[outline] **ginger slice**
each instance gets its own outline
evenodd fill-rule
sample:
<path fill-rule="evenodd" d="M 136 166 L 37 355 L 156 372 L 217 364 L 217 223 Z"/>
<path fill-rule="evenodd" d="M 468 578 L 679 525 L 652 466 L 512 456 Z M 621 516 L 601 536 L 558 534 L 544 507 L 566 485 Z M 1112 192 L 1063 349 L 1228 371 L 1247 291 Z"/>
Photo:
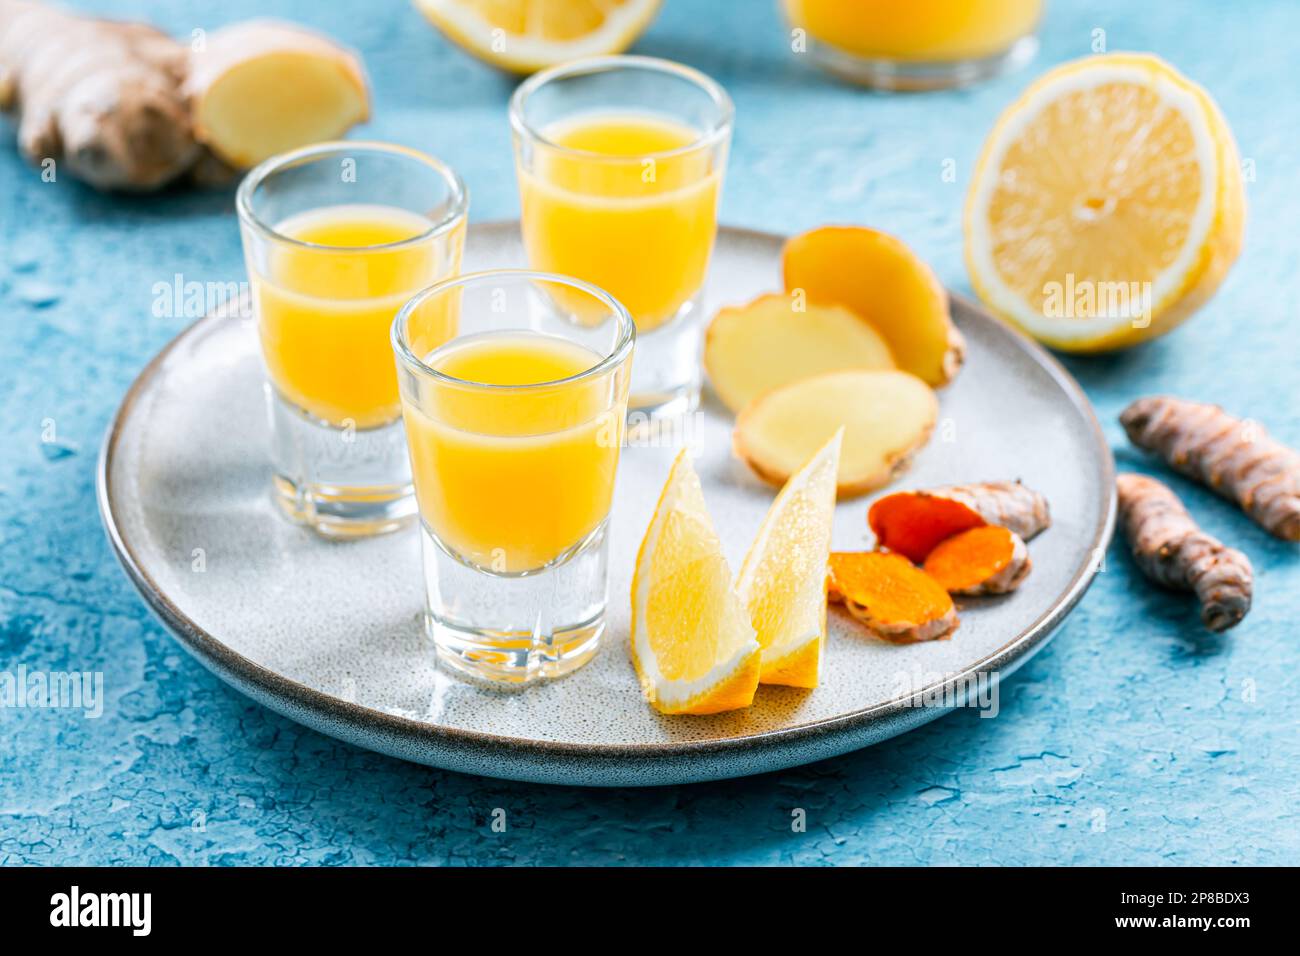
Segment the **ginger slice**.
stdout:
<path fill-rule="evenodd" d="M 980 595 L 1003 594 L 1015 590 L 1029 574 L 1032 566 L 1024 539 L 1005 527 L 984 525 L 951 536 L 935 547 L 925 559 L 923 570 L 950 593 L 964 595 Z"/>
<path fill-rule="evenodd" d="M 743 409 L 752 399 L 783 385 L 826 372 L 855 368 L 890 369 L 896 367 L 889 346 L 873 326 L 841 306 L 802 303 L 785 293 L 763 294 L 748 304 L 720 309 L 707 330 L 703 361 L 716 394 L 734 414 Z"/>
<path fill-rule="evenodd" d="M 1253 589 L 1253 572 L 1249 559 L 1242 552 L 1226 546 L 1198 527 L 1174 492 L 1156 479 L 1136 474 L 1121 474 L 1117 479 L 1119 519 L 1137 564 L 1147 578 L 1168 588 L 1195 592 L 1200 603 L 1202 621 L 1210 631 L 1222 632 L 1240 623 L 1250 609 Z"/>
<path fill-rule="evenodd" d="M 831 599 L 842 601 L 851 615 L 862 623 L 878 638 L 894 643 L 911 643 L 948 638 L 960 623 L 950 595 L 937 581 L 900 555 L 882 552 L 834 552 L 830 555 L 829 580 Z"/>
<path fill-rule="evenodd" d="M 837 478 L 837 495 L 843 497 L 860 494 L 882 486 L 906 468 L 915 452 L 927 442 L 937 418 L 938 403 L 932 390 L 915 376 L 897 370 L 875 371 L 853 370 L 827 373 L 782 386 L 755 399 L 739 414 L 733 434 L 733 449 L 762 479 L 781 486 L 842 426 L 845 431 Z"/>
<path fill-rule="evenodd" d="M 238 168 L 250 167 L 275 154 L 310 143 L 337 138 L 369 116 L 369 90 L 361 62 L 354 53 L 322 35 L 279 21 L 261 19 L 242 22 L 213 32 L 202 49 L 193 53 L 185 90 L 190 99 L 195 137 L 224 161 Z"/>
<path fill-rule="evenodd" d="M 1177 471 L 1201 483 L 1240 506 L 1250 518 L 1274 536 L 1289 541 L 1300 541 L 1300 454 L 1271 438 L 1260 425 L 1234 417 L 1217 406 L 1162 396 L 1137 399 L 1121 413 L 1120 420 L 1132 443 L 1159 456 Z"/>
<path fill-rule="evenodd" d="M 953 535 L 987 524 L 1005 527 L 1027 542 L 1050 525 L 1050 515 L 1046 497 L 1017 481 L 1001 481 L 949 486 L 894 493 L 878 500 L 870 508 L 867 519 L 880 547 L 902 554 L 916 563 L 924 562 L 933 549 Z"/>
<path fill-rule="evenodd" d="M 782 257 L 785 290 L 804 290 L 809 302 L 838 304 L 848 308 L 873 325 L 888 343 L 897 366 L 937 388 L 956 376 L 964 359 L 965 341 L 952 323 L 947 292 L 929 267 L 898 238 L 866 227 L 827 226 L 788 239 Z"/>

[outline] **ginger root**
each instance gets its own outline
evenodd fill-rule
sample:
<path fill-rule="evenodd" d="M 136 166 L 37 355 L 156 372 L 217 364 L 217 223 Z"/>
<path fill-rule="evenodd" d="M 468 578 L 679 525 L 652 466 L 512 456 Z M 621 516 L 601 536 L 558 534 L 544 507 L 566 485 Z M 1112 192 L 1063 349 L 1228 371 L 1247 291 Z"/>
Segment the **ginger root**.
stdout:
<path fill-rule="evenodd" d="M 704 350 L 704 364 L 715 393 L 732 412 L 738 413 L 753 399 L 783 385 L 826 372 L 856 368 L 889 369 L 896 367 L 889 347 L 872 325 L 841 306 L 805 303 L 801 309 L 789 294 L 773 293 L 760 296 L 748 304 L 720 309 L 707 329 Z"/>
<path fill-rule="evenodd" d="M 959 625 L 955 607 L 948 592 L 930 576 L 900 555 L 878 552 L 834 552 L 829 556 L 828 599 L 843 603 L 850 614 L 879 638 L 894 643 L 913 643 L 948 638 Z"/>
<path fill-rule="evenodd" d="M 1233 417 L 1218 406 L 1157 395 L 1136 400 L 1121 413 L 1120 420 L 1133 444 L 1156 454 L 1177 471 L 1204 484 L 1218 494 L 1237 503 L 1249 517 L 1274 536 L 1289 541 L 1300 541 L 1300 454 L 1271 438 L 1259 425 Z"/>
<path fill-rule="evenodd" d="M 925 559 L 922 569 L 950 593 L 971 596 L 1009 593 L 1019 587 L 1032 568 L 1026 544 L 1020 536 L 1004 527 L 985 524 L 951 536 L 936 546 Z"/>
<path fill-rule="evenodd" d="M 273 20 L 260 19 L 238 23 L 213 32 L 202 51 L 193 52 L 185 89 L 190 101 L 196 137 L 226 162 L 237 168 L 248 168 L 276 154 L 307 144 L 336 138 L 369 116 L 369 98 L 366 78 L 358 57 L 322 36 L 297 26 Z"/>
<path fill-rule="evenodd" d="M 1044 496 L 1018 482 L 1001 481 L 942 487 L 925 490 L 899 492 L 880 499 L 871 506 L 867 519 L 880 547 L 902 554 L 914 562 L 922 563 L 939 544 L 954 535 L 983 525 L 995 525 L 1008 529 L 1027 542 L 1050 525 L 1049 506 Z"/>
<path fill-rule="evenodd" d="M 863 493 L 885 484 L 906 467 L 914 453 L 928 441 L 937 417 L 938 403 L 932 390 L 917 377 L 898 370 L 871 371 L 849 370 L 818 375 L 777 388 L 753 400 L 738 416 L 733 434 L 734 452 L 765 480 L 781 486 L 840 428 L 845 428 L 836 490 L 840 498 Z"/>
<path fill-rule="evenodd" d="M 1121 474 L 1117 480 L 1120 521 L 1137 565 L 1148 578 L 1168 588 L 1193 591 L 1200 602 L 1202 622 L 1212 631 L 1221 632 L 1238 624 L 1250 609 L 1253 586 L 1253 572 L 1248 558 L 1241 552 L 1224 545 L 1198 527 L 1174 492 L 1164 484 L 1152 478 L 1136 474 Z"/>
<path fill-rule="evenodd" d="M 843 305 L 876 328 L 889 345 L 898 368 L 913 374 L 935 388 L 946 384 L 954 378 L 964 361 L 965 341 L 951 320 L 948 293 L 929 266 L 898 238 L 870 228 L 851 226 L 825 226 L 791 238 L 784 246 L 782 257 L 783 280 L 786 291 L 803 290 L 809 302 Z"/>
<path fill-rule="evenodd" d="M 102 190 L 151 191 L 183 177 L 212 182 L 214 169 L 245 166 L 274 152 L 341 134 L 368 114 L 369 95 L 356 56 L 329 40 L 299 28 L 259 20 L 220 30 L 192 48 L 145 24 L 103 20 L 74 14 L 31 0 L 0 0 L 0 111 L 18 113 L 18 149 L 28 161 L 40 167 L 52 161 L 56 177 L 62 170 Z"/>
<path fill-rule="evenodd" d="M 16 138 L 21 152 L 35 166 L 52 159 L 56 176 L 60 168 L 100 189 L 154 189 L 189 170 L 200 154 L 180 87 L 187 70 L 188 48 L 145 24 L 112 22 L 75 15 L 28 0 L 0 0 L 0 110 L 21 112 Z"/>

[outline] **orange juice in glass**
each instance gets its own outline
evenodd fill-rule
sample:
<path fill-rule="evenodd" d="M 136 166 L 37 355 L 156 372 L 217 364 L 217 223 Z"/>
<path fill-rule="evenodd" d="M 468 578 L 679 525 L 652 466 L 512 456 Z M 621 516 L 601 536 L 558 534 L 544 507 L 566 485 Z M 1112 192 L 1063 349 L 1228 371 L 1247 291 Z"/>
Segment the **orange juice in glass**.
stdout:
<path fill-rule="evenodd" d="M 718 208 L 732 124 L 732 105 L 724 89 L 698 71 L 664 60 L 631 56 L 610 56 L 577 61 L 537 74 L 517 89 L 510 107 L 520 193 L 523 240 L 532 268 L 576 276 L 610 292 L 632 315 L 638 331 L 637 357 L 632 374 L 630 406 L 634 415 L 675 416 L 696 406 L 700 385 L 701 295 L 716 233 Z"/>
<path fill-rule="evenodd" d="M 594 655 L 604 628 L 607 555 L 605 531 L 624 431 L 634 327 L 627 311 L 608 294 L 575 278 L 505 269 L 445 281 L 416 296 L 398 315 L 392 330 L 410 458 L 421 521 L 429 630 L 441 661 L 480 679 L 517 683 L 565 675 Z M 443 340 L 448 326 L 457 334 Z"/>
<path fill-rule="evenodd" d="M 986 78 L 1028 62 L 1037 50 L 1036 30 L 1043 12 L 1045 0 L 806 0 L 782 0 L 791 29 L 803 32 L 791 38 L 796 50 L 806 49 L 820 65 L 850 80 L 885 89 L 918 90 L 959 86 Z"/>
<path fill-rule="evenodd" d="M 397 146 L 362 142 L 321 144 L 273 158 L 250 173 L 240 187 L 237 200 L 253 304 L 267 377 L 274 498 L 289 517 L 330 536 L 357 536 L 395 529 L 415 514 L 389 337 L 393 316 L 416 291 L 459 271 L 467 203 L 465 189 L 456 174 L 434 158 Z"/>

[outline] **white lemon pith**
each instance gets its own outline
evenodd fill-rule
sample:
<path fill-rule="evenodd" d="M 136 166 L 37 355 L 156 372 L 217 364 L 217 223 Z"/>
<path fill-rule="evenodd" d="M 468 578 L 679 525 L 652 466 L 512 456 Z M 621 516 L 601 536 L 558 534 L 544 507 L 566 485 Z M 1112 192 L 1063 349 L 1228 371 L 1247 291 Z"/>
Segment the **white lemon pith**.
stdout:
<path fill-rule="evenodd" d="M 684 450 L 675 460 L 637 556 L 632 586 L 632 658 L 645 696 L 662 713 L 709 714 L 750 705 L 758 682 L 761 650 L 745 609 L 734 592 L 730 570 L 708 515 L 697 476 Z"/>
<path fill-rule="evenodd" d="M 623 52 L 647 28 L 659 9 L 662 0 L 414 0 L 416 7 L 451 40 L 471 54 L 498 67 L 517 73 L 529 73 L 574 59 Z"/>
<path fill-rule="evenodd" d="M 964 214 L 967 264 L 975 291 L 996 313 L 1047 344 L 1068 351 L 1103 351 L 1133 344 L 1170 331 L 1213 295 L 1240 250 L 1244 224 L 1244 199 L 1237 150 L 1229 128 L 1208 94 L 1159 58 L 1142 54 L 1109 54 L 1064 64 L 1036 81 L 998 120 L 977 163 Z"/>

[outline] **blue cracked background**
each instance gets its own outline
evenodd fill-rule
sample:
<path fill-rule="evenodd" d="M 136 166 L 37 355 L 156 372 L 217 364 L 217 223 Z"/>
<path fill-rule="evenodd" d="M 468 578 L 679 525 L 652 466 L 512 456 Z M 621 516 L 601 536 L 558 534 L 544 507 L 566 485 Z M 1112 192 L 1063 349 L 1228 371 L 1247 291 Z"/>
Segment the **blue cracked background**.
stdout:
<path fill-rule="evenodd" d="M 965 710 L 867 751 L 784 772 L 713 785 L 607 791 L 514 784 L 435 771 L 374 754 L 306 730 L 231 691 L 185 654 L 150 617 L 109 553 L 96 512 L 92 480 L 100 436 L 133 376 L 189 319 L 152 317 L 153 284 L 178 274 L 203 281 L 238 281 L 244 276 L 231 191 L 179 192 L 140 199 L 105 197 L 66 179 L 47 185 L 17 158 L 8 126 L 0 153 L 0 396 L 0 670 L 102 670 L 108 699 L 97 721 L 69 711 L 0 710 L 0 862 L 108 864 L 1293 864 L 1300 863 L 1297 602 L 1300 555 L 1200 488 L 1171 478 L 1206 529 L 1248 551 L 1258 572 L 1256 604 L 1247 622 L 1223 639 L 1203 635 L 1191 601 L 1149 588 L 1117 543 L 1093 588 L 1050 645 L 1003 688 L 1001 717 L 986 721 Z M 790 53 L 774 1 L 670 0 L 636 51 L 685 61 L 717 77 L 734 95 L 738 118 L 722 217 L 729 223 L 789 233 L 833 220 L 872 224 L 905 237 L 954 289 L 970 292 L 961 257 L 960 206 L 982 138 L 1001 109 L 1048 65 L 1089 53 L 1101 29 L 1109 49 L 1155 50 L 1211 89 L 1232 125 L 1247 164 L 1250 217 L 1245 253 L 1215 300 L 1175 335 L 1116 356 L 1067 361 L 1094 401 L 1123 468 L 1148 466 L 1128 451 L 1114 417 L 1131 397 L 1160 390 L 1223 403 L 1300 446 L 1300 352 L 1295 339 L 1300 93 L 1292 46 L 1300 31 L 1300 4 L 1285 2 L 1051 2 L 1040 57 L 1025 71 L 965 92 L 887 97 L 836 84 Z M 297 0 L 121 0 L 79 4 L 110 16 L 146 18 L 179 35 L 268 12 L 316 26 L 361 50 L 374 82 L 375 120 L 357 133 L 427 149 L 450 161 L 470 183 L 475 221 L 518 215 L 504 104 L 514 83 L 451 47 L 403 0 L 358 5 Z M 506 811 L 507 831 L 492 832 L 495 809 Z M 806 833 L 791 827 L 795 810 L 806 811 Z"/>

